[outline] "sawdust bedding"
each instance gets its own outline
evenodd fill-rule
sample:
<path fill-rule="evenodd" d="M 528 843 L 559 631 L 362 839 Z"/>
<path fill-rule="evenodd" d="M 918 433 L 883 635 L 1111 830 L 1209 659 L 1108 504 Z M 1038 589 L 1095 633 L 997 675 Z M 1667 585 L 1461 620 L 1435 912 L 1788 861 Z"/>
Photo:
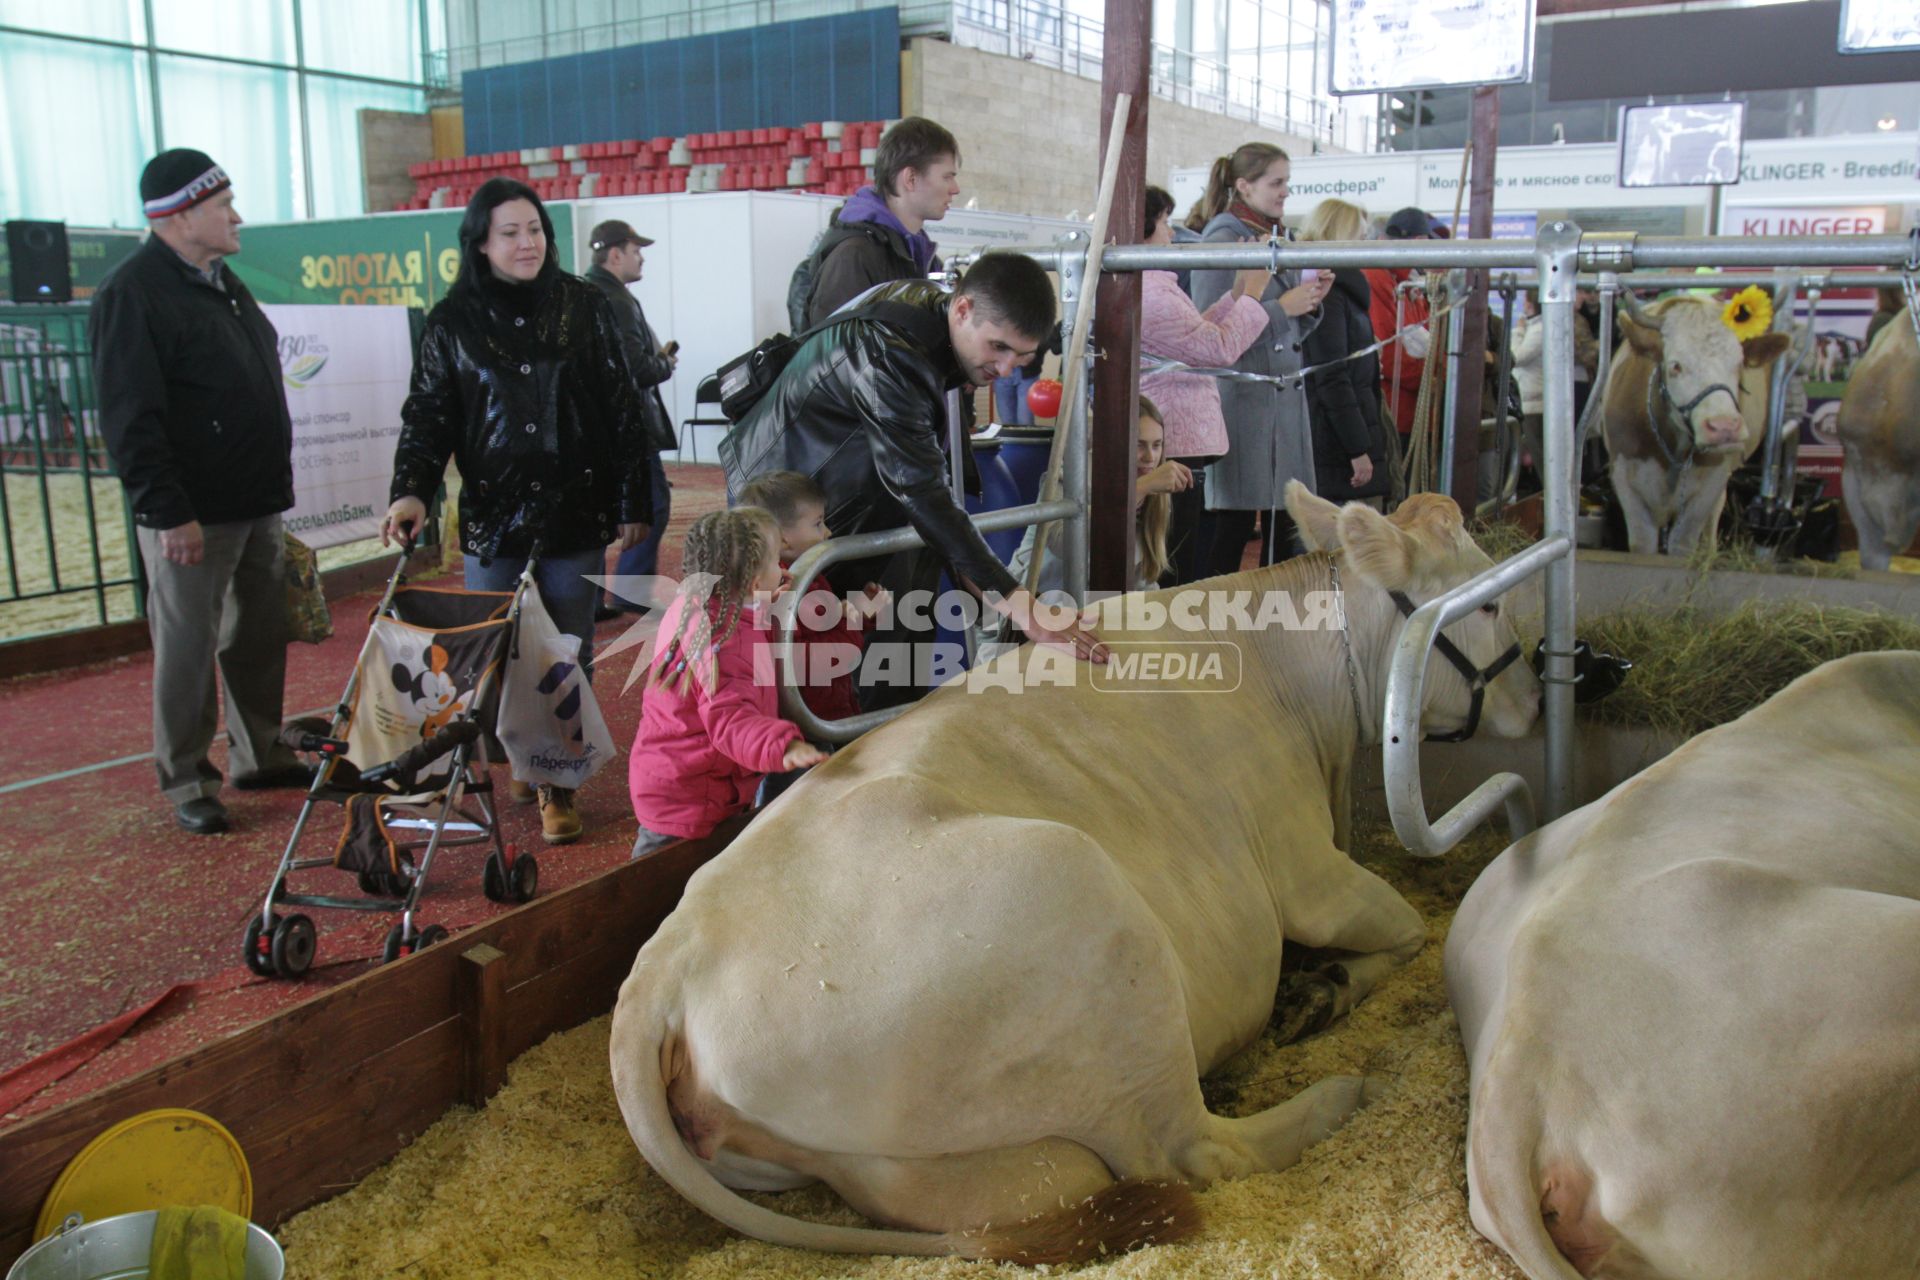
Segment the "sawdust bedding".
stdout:
<path fill-rule="evenodd" d="M 515 1062 L 507 1085 L 484 1110 L 455 1110 L 357 1188 L 291 1219 L 280 1231 L 291 1278 L 401 1276 L 426 1280 L 490 1277 L 872 1277 L 887 1280 L 1035 1274 L 1035 1270 L 958 1260 L 826 1255 L 776 1247 L 735 1235 L 687 1203 L 644 1164 L 622 1125 L 607 1069 L 608 1017 L 545 1041 Z M 1441 948 L 1453 911 L 1476 874 L 1505 842 L 1484 832 L 1443 860 L 1408 858 L 1385 828 L 1358 832 L 1355 855 L 1390 881 L 1427 918 L 1431 941 L 1411 964 L 1393 974 L 1344 1023 L 1294 1046 L 1254 1045 L 1205 1082 L 1210 1107 L 1223 1114 L 1245 1114 L 1271 1106 L 1328 1074 L 1363 1073 L 1393 1078 L 1394 1089 L 1286 1172 L 1218 1184 L 1198 1194 L 1206 1225 L 1196 1237 L 1071 1270 L 1122 1280 L 1156 1277 L 1281 1277 L 1296 1280 L 1522 1280 L 1519 1271 L 1472 1229 L 1467 1213 L 1463 1156 L 1467 1079 L 1463 1052 L 1441 979 Z M 792 1216 L 851 1223 L 863 1221 L 819 1187 L 753 1198 Z"/>

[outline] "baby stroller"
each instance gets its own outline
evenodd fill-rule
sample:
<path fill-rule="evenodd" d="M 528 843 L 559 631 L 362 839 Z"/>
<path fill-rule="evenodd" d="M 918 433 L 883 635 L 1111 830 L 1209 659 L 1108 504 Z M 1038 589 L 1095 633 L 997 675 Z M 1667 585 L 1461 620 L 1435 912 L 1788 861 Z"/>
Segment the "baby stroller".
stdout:
<path fill-rule="evenodd" d="M 317 719 L 290 725 L 282 736 L 290 747 L 322 758 L 261 908 L 245 929 L 245 962 L 260 976 L 298 978 L 313 965 L 317 930 L 308 914 L 278 914 L 280 906 L 400 913 L 384 942 L 383 964 L 445 939 L 443 926 L 415 924 L 417 904 L 439 849 L 491 843 L 484 865 L 483 892 L 495 902 L 526 902 L 538 889 L 538 861 L 503 843 L 488 773 L 485 736 L 494 719 L 502 670 L 511 654 L 538 547 L 511 593 L 406 586 L 404 572 L 411 546 L 404 544 L 332 721 Z M 343 826 L 331 854 L 295 856 L 318 804 L 336 802 L 346 811 Z M 290 892 L 290 872 L 331 866 L 354 876 L 363 898 Z"/>

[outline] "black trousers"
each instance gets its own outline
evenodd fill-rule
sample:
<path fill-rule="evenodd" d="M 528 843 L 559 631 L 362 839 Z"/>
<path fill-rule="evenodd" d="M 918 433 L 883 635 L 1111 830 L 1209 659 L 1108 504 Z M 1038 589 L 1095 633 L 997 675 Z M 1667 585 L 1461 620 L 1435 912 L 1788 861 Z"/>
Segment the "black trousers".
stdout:
<path fill-rule="evenodd" d="M 1239 572 L 1247 542 L 1258 532 L 1260 539 L 1259 565 L 1263 566 L 1292 558 L 1300 553 L 1294 521 L 1286 511 L 1221 510 L 1210 513 L 1215 528 L 1207 576 L 1216 576 Z"/>
<path fill-rule="evenodd" d="M 1212 525 L 1204 506 L 1203 479 L 1204 468 L 1217 457 L 1209 456 L 1175 458 L 1194 472 L 1194 485 L 1187 490 L 1170 495 L 1170 515 L 1167 540 L 1172 571 L 1168 579 L 1163 579 L 1162 586 L 1178 585 L 1197 580 L 1203 574 L 1212 532 Z"/>

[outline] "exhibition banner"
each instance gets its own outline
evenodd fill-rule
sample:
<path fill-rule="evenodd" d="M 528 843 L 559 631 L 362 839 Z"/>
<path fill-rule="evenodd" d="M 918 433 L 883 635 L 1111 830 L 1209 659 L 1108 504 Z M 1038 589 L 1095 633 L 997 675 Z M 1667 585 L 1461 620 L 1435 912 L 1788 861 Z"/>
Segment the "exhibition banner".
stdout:
<path fill-rule="evenodd" d="M 284 517 L 285 529 L 316 549 L 378 535 L 387 505 L 395 444 L 401 425 L 400 412 L 408 391 L 412 360 L 408 309 L 402 306 L 268 305 L 263 309 L 278 333 L 283 382 L 292 422 L 295 505 Z"/>
<path fill-rule="evenodd" d="M 454 209 L 269 225 L 249 224 L 240 229 L 241 251 L 227 262 L 260 303 L 388 305 L 429 309 L 443 297 L 457 274 L 459 262 L 458 229 L 464 210 Z M 567 204 L 550 205 L 559 260 L 563 268 L 574 269 L 572 221 Z"/>

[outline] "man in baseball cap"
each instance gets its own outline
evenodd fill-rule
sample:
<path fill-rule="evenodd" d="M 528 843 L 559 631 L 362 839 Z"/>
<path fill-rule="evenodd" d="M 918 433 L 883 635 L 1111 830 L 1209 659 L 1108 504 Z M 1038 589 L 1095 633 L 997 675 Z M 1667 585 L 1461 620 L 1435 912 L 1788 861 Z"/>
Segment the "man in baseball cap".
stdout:
<path fill-rule="evenodd" d="M 228 830 L 227 814 L 218 797 L 223 775 L 209 760 L 221 685 L 225 684 L 230 770 L 237 788 L 305 786 L 309 775 L 280 741 L 286 639 L 283 513 L 294 504 L 291 433 L 274 328 L 224 260 L 240 248 L 232 183 L 224 170 L 202 151 L 175 148 L 153 158 L 140 177 L 140 197 L 153 234 L 101 283 L 88 315 L 102 432 L 129 500 L 148 584 L 147 615 L 154 651 L 154 754 L 160 787 L 182 829 L 201 835 Z"/>
<path fill-rule="evenodd" d="M 619 579 L 647 579 L 657 573 L 659 546 L 670 515 L 671 487 L 665 473 L 661 454 L 678 449 L 678 441 L 660 389 L 673 374 L 677 361 L 677 342 L 662 347 L 630 287 L 643 277 L 644 249 L 655 243 L 622 220 L 606 220 L 593 228 L 588 238 L 592 264 L 584 277 L 602 290 L 612 304 L 627 363 L 639 392 L 646 431 L 652 446 L 650 465 L 653 518 L 647 538 L 621 553 L 615 569 L 616 589 L 595 613 L 601 621 L 623 612 L 642 611 L 642 606 L 618 596 Z"/>
<path fill-rule="evenodd" d="M 1433 221 L 1426 212 L 1416 207 L 1407 207 L 1396 211 L 1387 221 L 1384 234 L 1387 239 L 1403 240 L 1433 238 Z"/>

